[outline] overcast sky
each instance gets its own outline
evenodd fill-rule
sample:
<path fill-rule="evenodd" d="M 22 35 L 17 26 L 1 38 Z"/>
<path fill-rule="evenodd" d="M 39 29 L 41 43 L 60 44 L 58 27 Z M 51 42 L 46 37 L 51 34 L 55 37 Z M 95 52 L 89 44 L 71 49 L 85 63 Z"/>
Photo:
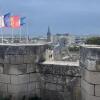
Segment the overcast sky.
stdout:
<path fill-rule="evenodd" d="M 6 12 L 11 12 L 13 16 L 14 15 L 25 16 L 26 18 L 26 23 L 28 27 L 28 30 L 31 36 L 32 35 L 39 36 L 43 34 L 44 35 L 46 34 L 48 26 L 50 26 L 51 32 L 51 33 L 55 34 L 56 33 L 64 33 L 68 32 L 74 34 L 100 34 L 100 0 L 0 0 L 0 15 L 8 13 Z M 27 26 L 25 25 L 23 28 L 24 28 Z"/>

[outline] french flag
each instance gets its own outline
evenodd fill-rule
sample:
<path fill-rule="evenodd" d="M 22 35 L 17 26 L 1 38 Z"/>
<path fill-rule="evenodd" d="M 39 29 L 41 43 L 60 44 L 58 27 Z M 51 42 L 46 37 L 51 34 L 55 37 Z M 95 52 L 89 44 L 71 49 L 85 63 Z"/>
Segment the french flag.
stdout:
<path fill-rule="evenodd" d="M 11 27 L 14 28 L 19 28 L 20 26 L 20 17 L 18 16 L 12 16 L 10 17 Z"/>

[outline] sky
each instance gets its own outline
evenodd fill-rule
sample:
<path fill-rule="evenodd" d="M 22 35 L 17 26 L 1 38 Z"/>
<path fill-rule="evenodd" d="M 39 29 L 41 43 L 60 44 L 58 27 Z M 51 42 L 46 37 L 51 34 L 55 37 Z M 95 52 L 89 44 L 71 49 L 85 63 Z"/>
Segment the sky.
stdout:
<path fill-rule="evenodd" d="M 18 15 L 22 17 L 26 16 L 25 22 L 27 23 L 22 27 L 22 31 L 23 33 L 27 31 L 30 35 L 31 36 L 42 36 L 46 35 L 48 27 L 49 25 L 52 34 L 61 33 L 70 33 L 76 35 L 82 35 L 89 34 L 91 35 L 96 34 L 100 34 L 100 0 L 0 0 L 0 14 L 3 15 L 11 11 L 12 15 Z M 6 30 L 7 33 L 7 29 L 3 29 Z"/>

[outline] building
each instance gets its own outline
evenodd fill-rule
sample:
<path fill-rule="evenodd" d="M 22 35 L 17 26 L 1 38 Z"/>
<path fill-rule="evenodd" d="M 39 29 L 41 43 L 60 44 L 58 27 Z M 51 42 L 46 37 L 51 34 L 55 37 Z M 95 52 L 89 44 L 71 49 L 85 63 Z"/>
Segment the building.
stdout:
<path fill-rule="evenodd" d="M 47 38 L 47 42 L 51 42 L 51 36 L 50 27 L 48 27 Z"/>
<path fill-rule="evenodd" d="M 63 34 L 57 34 L 53 36 L 53 43 L 54 45 L 58 43 L 63 46 L 66 46 L 71 45 L 75 43 L 75 37 L 70 35 L 69 33 L 65 33 Z"/>

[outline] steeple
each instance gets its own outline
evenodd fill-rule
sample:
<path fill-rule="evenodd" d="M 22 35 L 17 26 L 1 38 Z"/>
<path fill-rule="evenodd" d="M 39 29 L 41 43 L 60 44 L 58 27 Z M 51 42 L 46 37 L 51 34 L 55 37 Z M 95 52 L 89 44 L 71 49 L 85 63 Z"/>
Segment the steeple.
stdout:
<path fill-rule="evenodd" d="M 47 38 L 47 41 L 50 42 L 51 40 L 51 36 L 50 27 L 48 26 Z"/>

